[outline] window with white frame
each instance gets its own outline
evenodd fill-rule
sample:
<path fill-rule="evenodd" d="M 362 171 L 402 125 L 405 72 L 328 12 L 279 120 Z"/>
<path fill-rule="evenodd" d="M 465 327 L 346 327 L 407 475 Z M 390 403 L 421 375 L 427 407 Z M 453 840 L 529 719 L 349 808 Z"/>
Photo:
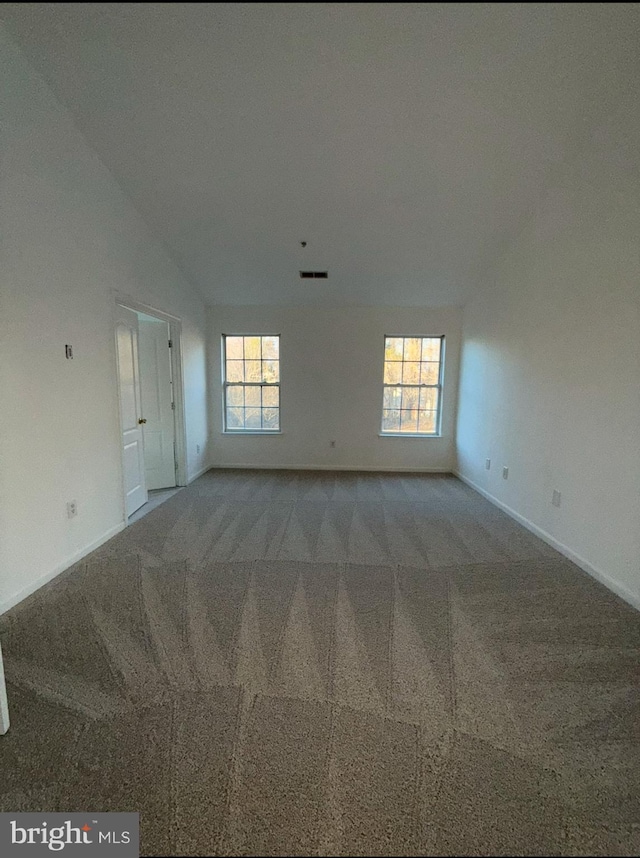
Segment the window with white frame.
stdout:
<path fill-rule="evenodd" d="M 444 348 L 444 337 L 385 336 L 383 409 L 382 416 L 382 434 L 440 435 Z"/>
<path fill-rule="evenodd" d="M 224 429 L 228 432 L 266 433 L 280 431 L 280 404 L 279 335 L 223 335 L 222 341 L 223 357 L 224 419 Z"/>

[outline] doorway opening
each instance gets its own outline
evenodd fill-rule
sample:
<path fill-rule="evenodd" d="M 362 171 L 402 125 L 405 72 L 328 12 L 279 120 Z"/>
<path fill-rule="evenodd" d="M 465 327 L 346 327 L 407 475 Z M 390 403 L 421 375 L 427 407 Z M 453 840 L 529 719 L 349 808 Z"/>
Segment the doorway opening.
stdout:
<path fill-rule="evenodd" d="M 183 394 L 180 340 L 181 330 L 180 320 L 128 300 L 117 302 L 115 323 L 117 370 L 121 435 L 124 519 L 130 524 L 147 514 L 186 484 L 186 468 Z"/>

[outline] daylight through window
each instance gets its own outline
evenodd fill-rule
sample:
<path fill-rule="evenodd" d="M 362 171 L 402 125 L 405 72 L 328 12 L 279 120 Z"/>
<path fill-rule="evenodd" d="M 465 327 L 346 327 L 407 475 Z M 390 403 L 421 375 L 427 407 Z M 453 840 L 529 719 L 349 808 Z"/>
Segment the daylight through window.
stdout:
<path fill-rule="evenodd" d="M 225 431 L 234 432 L 271 432 L 280 430 L 280 404 L 279 335 L 223 335 L 223 368 Z"/>
<path fill-rule="evenodd" d="M 444 342 L 444 337 L 397 337 L 385 336 L 382 434 L 411 434 L 438 435 L 440 431 L 440 415 Z"/>

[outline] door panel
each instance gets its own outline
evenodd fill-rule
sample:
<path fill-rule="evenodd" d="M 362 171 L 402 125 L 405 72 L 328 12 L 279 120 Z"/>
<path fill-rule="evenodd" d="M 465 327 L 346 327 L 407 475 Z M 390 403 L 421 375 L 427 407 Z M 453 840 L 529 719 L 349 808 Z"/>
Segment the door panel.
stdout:
<path fill-rule="evenodd" d="M 145 473 L 148 490 L 172 487 L 176 485 L 174 441 L 175 437 L 170 350 L 168 345 L 169 337 L 169 327 L 166 322 L 141 318 L 139 322 L 139 351 L 142 409 L 147 422 L 144 426 Z"/>
<path fill-rule="evenodd" d="M 0 647 L 0 735 L 4 735 L 9 730 L 10 722 L 8 704 L 4 674 L 2 651 Z"/>
<path fill-rule="evenodd" d="M 121 412 L 123 461 L 126 505 L 126 513 L 128 517 L 144 504 L 148 499 L 145 477 L 142 425 L 138 422 L 142 418 L 138 358 L 138 316 L 133 312 L 123 307 L 117 306 L 116 335 L 120 405 Z"/>

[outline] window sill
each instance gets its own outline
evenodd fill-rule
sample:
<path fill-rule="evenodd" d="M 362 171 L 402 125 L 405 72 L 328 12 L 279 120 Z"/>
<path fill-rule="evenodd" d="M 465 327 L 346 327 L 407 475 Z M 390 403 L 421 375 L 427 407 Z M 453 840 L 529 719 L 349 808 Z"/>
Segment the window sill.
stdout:
<path fill-rule="evenodd" d="M 411 433 L 393 432 L 378 432 L 379 437 L 388 438 L 405 438 L 434 439 L 443 438 L 442 434 Z"/>
<path fill-rule="evenodd" d="M 237 437 L 258 435 L 263 436 L 275 436 L 284 434 L 281 430 L 266 430 L 253 429 L 249 430 L 223 430 L 220 434 L 227 436 L 233 436 Z"/>

